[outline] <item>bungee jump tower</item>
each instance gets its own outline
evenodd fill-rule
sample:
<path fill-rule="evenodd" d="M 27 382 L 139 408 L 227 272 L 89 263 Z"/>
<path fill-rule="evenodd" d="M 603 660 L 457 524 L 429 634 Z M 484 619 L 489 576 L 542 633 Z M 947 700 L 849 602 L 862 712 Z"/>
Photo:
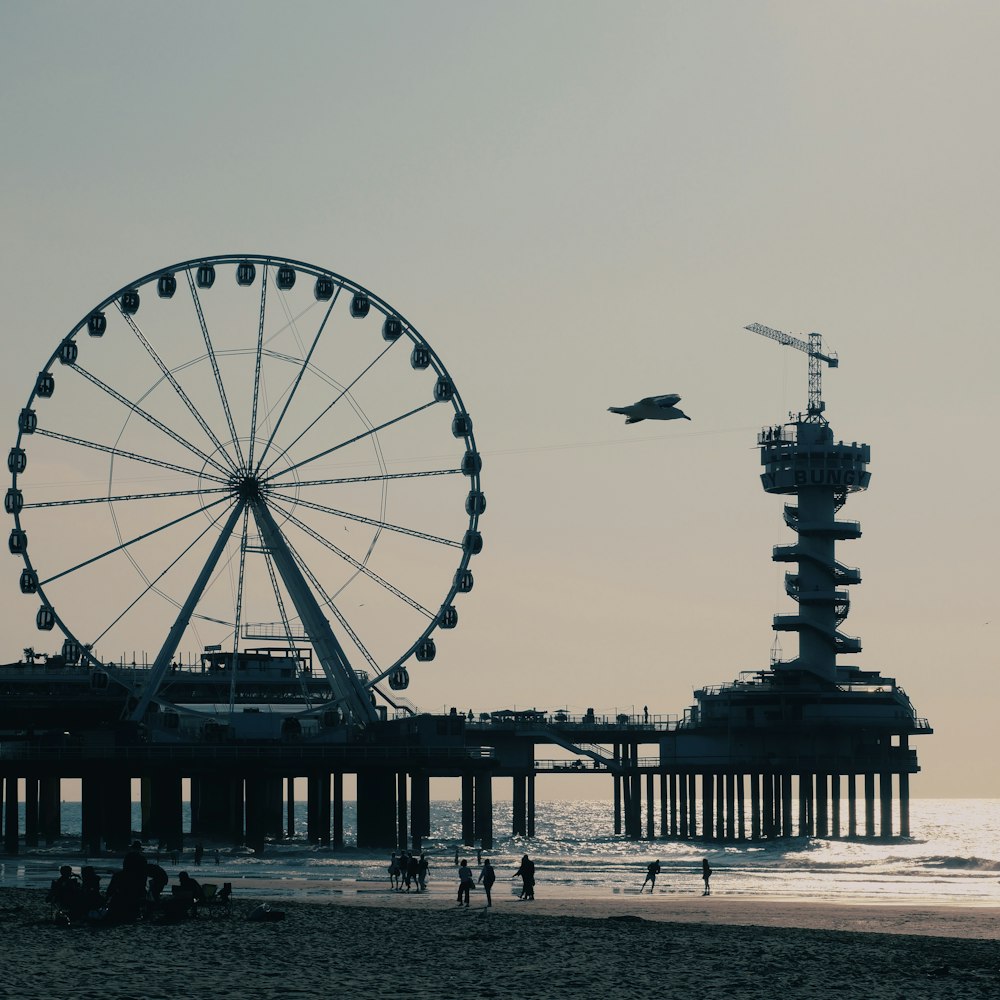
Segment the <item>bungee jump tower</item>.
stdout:
<path fill-rule="evenodd" d="M 861 537 L 860 523 L 837 517 L 851 493 L 868 489 L 870 446 L 835 440 L 821 396 L 822 365 L 838 367 L 837 356 L 823 351 L 821 334 L 810 333 L 807 341 L 755 323 L 748 330 L 805 352 L 809 359 L 809 392 L 806 413 L 790 414 L 788 422 L 764 428 L 758 437 L 764 491 L 785 498 L 784 522 L 796 534 L 794 543 L 774 546 L 772 559 L 787 566 L 784 591 L 796 604 L 794 612 L 774 615 L 773 630 L 797 635 L 799 654 L 788 660 L 773 655 L 769 669 L 745 673 L 735 682 L 696 690 L 696 701 L 676 730 L 661 740 L 661 763 L 676 772 L 680 786 L 681 835 L 718 839 L 770 838 L 794 836 L 909 837 L 909 776 L 920 770 L 909 737 L 933 732 L 926 719 L 918 718 L 904 690 L 891 678 L 838 660 L 861 652 L 861 641 L 841 631 L 850 607 L 849 587 L 861 583 L 861 572 L 837 559 L 837 544 Z M 750 823 L 747 831 L 745 801 L 749 789 Z"/>

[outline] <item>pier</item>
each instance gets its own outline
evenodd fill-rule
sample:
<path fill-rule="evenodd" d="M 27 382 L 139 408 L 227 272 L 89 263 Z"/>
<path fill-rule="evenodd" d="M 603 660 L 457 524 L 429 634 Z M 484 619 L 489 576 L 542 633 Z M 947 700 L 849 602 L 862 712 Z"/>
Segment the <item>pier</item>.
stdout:
<path fill-rule="evenodd" d="M 270 473 L 235 449 L 214 492 L 232 508 L 214 524 L 214 541 L 186 600 L 173 602 L 153 662 L 103 660 L 69 632 L 44 594 L 43 586 L 118 551 L 118 547 L 43 580 L 31 562 L 21 513 L 32 509 L 17 484 L 29 461 L 22 443 L 38 430 L 35 410 L 23 409 L 8 463 L 13 478 L 4 503 L 15 519 L 8 549 L 23 561 L 21 593 L 42 601 L 36 623 L 43 633 L 59 625 L 67 635 L 60 654 L 0 667 L 0 842 L 9 856 L 59 837 L 61 780 L 82 781 L 82 850 L 93 856 L 122 849 L 130 840 L 133 782 L 141 789 L 141 836 L 176 851 L 188 837 L 264 849 L 266 843 L 303 834 L 294 828 L 296 779 L 306 781 L 308 841 L 326 847 L 420 849 L 430 830 L 431 781 L 459 779 L 463 844 L 490 849 L 495 839 L 494 802 L 510 782 L 512 836 L 534 837 L 539 776 L 607 775 L 613 833 L 635 840 L 770 841 L 793 837 L 909 837 L 909 782 L 920 769 L 911 738 L 933 732 L 893 677 L 843 661 L 861 652 L 861 640 L 842 631 L 861 572 L 838 559 L 837 545 L 861 537 L 861 524 L 838 516 L 852 494 L 870 486 L 869 445 L 835 440 L 821 396 L 821 366 L 839 364 L 815 333 L 807 341 L 755 324 L 750 330 L 809 355 L 808 409 L 758 434 L 762 488 L 783 500 L 782 520 L 795 540 L 773 547 L 794 610 L 773 615 L 773 630 L 797 640 L 797 656 L 782 660 L 776 643 L 769 665 L 739 672 L 735 681 L 697 689 L 691 707 L 676 715 L 500 709 L 475 715 L 422 713 L 398 693 L 409 686 L 409 666 L 429 662 L 437 653 L 431 632 L 458 624 L 455 599 L 474 588 L 470 561 L 483 547 L 478 525 L 486 506 L 470 417 L 440 363 L 430 402 L 453 406 L 451 434 L 465 449 L 459 468 L 401 474 L 403 478 L 458 481 L 467 516 L 460 541 L 319 505 L 319 511 L 424 542 L 444 552 L 447 584 L 443 603 L 419 602 L 280 507 L 275 497 L 289 471 Z M 339 558 L 388 609 L 420 612 L 422 632 L 399 659 L 381 667 L 283 533 L 295 525 Z M 241 624 L 239 602 L 231 622 L 198 612 L 199 620 L 228 626 L 232 650 L 213 645 L 186 661 L 177 653 L 228 543 L 234 545 L 241 515 L 239 595 L 248 558 L 263 561 L 282 621 Z M 270 257 L 186 262 L 191 291 L 213 287 L 216 265 L 236 263 L 238 284 L 252 284 L 256 266 L 274 267 Z M 413 341 L 412 368 L 424 372 L 434 356 L 426 342 L 381 302 L 386 343 L 406 335 Z M 349 776 L 356 785 L 357 829 L 344 830 L 344 781 Z M 316 270 L 315 299 L 330 302 L 337 276 Z M 276 271 L 280 287 L 291 288 L 304 265 L 288 261 Z M 354 289 L 350 315 L 363 320 L 373 302 L 361 288 Z M 127 323 L 140 302 L 131 287 L 122 292 L 119 310 Z M 98 310 L 80 326 L 100 338 L 107 321 Z M 182 829 L 184 788 L 190 796 L 190 828 Z M 22 795 L 25 817 L 23 841 L 17 824 Z M 309 488 L 352 481 L 307 481 Z"/>
<path fill-rule="evenodd" d="M 818 700 L 801 691 L 781 691 L 755 677 L 741 685 L 698 692 L 700 702 L 680 718 L 500 712 L 470 721 L 463 715 L 421 715 L 373 724 L 352 735 L 341 726 L 310 738 L 288 735 L 277 741 L 229 741 L 224 733 L 196 741 L 157 742 L 132 727 L 96 730 L 55 740 L 47 735 L 0 742 L 0 768 L 4 797 L 2 843 L 7 855 L 59 837 L 60 779 L 82 778 L 83 826 L 81 849 L 94 856 L 123 848 L 129 841 L 133 779 L 140 779 L 143 839 L 177 850 L 191 837 L 263 849 L 266 842 L 305 834 L 309 842 L 336 849 L 350 840 L 362 848 L 419 848 L 428 835 L 432 778 L 460 778 L 463 844 L 490 849 L 495 836 L 493 803 L 499 785 L 509 784 L 513 806 L 510 835 L 534 837 L 536 785 L 539 776 L 606 774 L 614 807 L 609 819 L 615 833 L 637 840 L 761 841 L 792 837 L 909 837 L 909 776 L 919 769 L 908 736 L 931 731 L 926 721 L 907 713 L 906 696 L 885 677 L 864 677 L 824 710 L 825 734 L 806 709 Z M 357 829 L 344 831 L 344 776 L 357 780 Z M 307 779 L 307 831 L 294 829 L 295 778 Z M 190 788 L 190 829 L 181 829 L 184 779 Z M 18 803 L 24 797 L 25 837 L 18 838 Z M 781 725 L 771 717 L 783 705 L 787 717 Z M 759 710 L 759 725 L 748 719 L 748 706 Z"/>

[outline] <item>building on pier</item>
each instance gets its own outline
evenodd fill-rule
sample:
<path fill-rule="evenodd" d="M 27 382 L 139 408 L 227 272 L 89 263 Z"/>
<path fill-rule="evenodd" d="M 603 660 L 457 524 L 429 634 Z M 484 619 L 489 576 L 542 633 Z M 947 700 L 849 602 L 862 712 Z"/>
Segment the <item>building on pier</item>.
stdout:
<path fill-rule="evenodd" d="M 750 836 L 875 836 L 875 785 L 878 781 L 880 837 L 909 836 L 909 776 L 920 769 L 909 738 L 932 732 L 927 720 L 918 717 L 904 690 L 891 677 L 840 662 L 840 658 L 861 653 L 861 641 L 841 629 L 850 609 L 849 588 L 862 582 L 860 571 L 839 561 L 837 545 L 861 537 L 861 524 L 838 516 L 851 494 L 868 489 L 870 446 L 836 440 L 821 397 L 821 362 L 836 367 L 837 357 L 823 352 L 820 334 L 810 334 L 808 342 L 755 324 L 748 329 L 809 354 L 809 395 L 806 413 L 792 414 L 787 422 L 764 428 L 758 436 L 763 490 L 784 499 L 783 519 L 796 540 L 773 547 L 773 561 L 789 566 L 784 587 L 795 611 L 774 615 L 773 630 L 797 637 L 798 654 L 787 661 L 775 657 L 767 669 L 743 674 L 735 682 L 696 690 L 696 701 L 676 730 L 664 736 L 660 744 L 661 766 L 682 776 L 687 785 L 688 834 L 730 839 L 745 837 L 746 813 L 743 800 L 750 791 Z M 857 782 L 862 781 L 863 826 L 858 821 Z M 842 779 L 847 811 L 841 816 Z M 700 825 L 693 803 L 701 800 Z"/>

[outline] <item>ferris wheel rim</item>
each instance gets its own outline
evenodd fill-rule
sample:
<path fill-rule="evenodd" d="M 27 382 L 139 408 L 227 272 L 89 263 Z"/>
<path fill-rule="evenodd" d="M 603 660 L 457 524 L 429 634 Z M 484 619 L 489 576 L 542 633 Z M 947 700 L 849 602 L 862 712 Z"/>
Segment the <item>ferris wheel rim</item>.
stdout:
<path fill-rule="evenodd" d="M 30 411 L 39 397 L 40 377 L 58 370 L 56 362 L 63 363 L 64 345 L 75 340 L 94 315 L 114 306 L 129 292 L 137 291 L 167 275 L 191 274 L 200 267 L 250 263 L 264 266 L 264 282 L 269 268 L 288 266 L 303 275 L 333 280 L 338 289 L 337 294 L 344 290 L 364 295 L 376 311 L 401 323 L 400 340 L 404 336 L 428 352 L 429 366 L 439 378 L 449 379 L 452 391 L 448 399 L 456 416 L 465 418 L 468 424 L 463 433 L 467 453 L 476 457 L 475 467 L 467 475 L 470 489 L 481 496 L 480 457 L 468 412 L 457 387 L 440 357 L 415 326 L 387 301 L 362 284 L 329 269 L 291 258 L 267 254 L 235 253 L 201 256 L 159 268 L 125 284 L 90 309 L 59 342 L 42 369 L 22 411 Z M 463 543 L 457 569 L 439 609 L 413 642 L 391 663 L 363 682 L 369 690 L 411 661 L 424 642 L 441 626 L 442 615 L 461 591 L 458 581 L 460 574 L 467 570 L 475 552 Z M 104 669 L 108 667 L 91 653 L 92 646 L 82 641 L 47 597 L 45 587 L 53 578 L 38 581 L 36 593 L 42 609 L 47 608 L 68 643 L 77 643 L 83 661 Z M 466 537 L 477 534 L 481 511 L 469 510 Z M 26 545 L 19 554 L 26 570 L 38 578 L 38 569 L 33 563 L 30 551 Z M 33 505 L 23 504 L 12 512 L 15 529 L 26 536 L 21 513 Z M 24 451 L 25 437 L 34 432 L 23 429 L 20 420 L 13 451 Z M 11 468 L 11 491 L 17 491 L 19 480 L 25 471 Z M 226 510 L 211 523 L 216 525 L 231 509 L 227 504 Z M 210 503 L 210 508 L 223 504 L 227 497 Z M 297 364 L 302 359 L 289 358 Z M 134 415 L 128 413 L 125 423 Z"/>

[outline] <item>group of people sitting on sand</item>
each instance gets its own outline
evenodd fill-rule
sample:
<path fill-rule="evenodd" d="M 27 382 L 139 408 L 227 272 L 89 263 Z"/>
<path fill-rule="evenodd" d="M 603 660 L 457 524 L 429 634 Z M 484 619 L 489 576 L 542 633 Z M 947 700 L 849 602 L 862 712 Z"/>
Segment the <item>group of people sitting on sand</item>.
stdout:
<path fill-rule="evenodd" d="M 206 895 L 201 885 L 185 871 L 179 873 L 177 882 L 169 895 L 163 895 L 170 881 L 162 866 L 144 857 L 141 844 L 136 840 L 123 858 L 122 867 L 112 874 L 105 890 L 101 890 L 101 877 L 92 866 L 83 866 L 78 877 L 69 865 L 62 866 L 58 878 L 52 881 L 48 896 L 56 923 L 67 925 L 86 923 L 120 924 L 143 918 L 171 922 L 195 916 Z M 216 899 L 226 905 L 233 890 L 227 882 Z"/>

